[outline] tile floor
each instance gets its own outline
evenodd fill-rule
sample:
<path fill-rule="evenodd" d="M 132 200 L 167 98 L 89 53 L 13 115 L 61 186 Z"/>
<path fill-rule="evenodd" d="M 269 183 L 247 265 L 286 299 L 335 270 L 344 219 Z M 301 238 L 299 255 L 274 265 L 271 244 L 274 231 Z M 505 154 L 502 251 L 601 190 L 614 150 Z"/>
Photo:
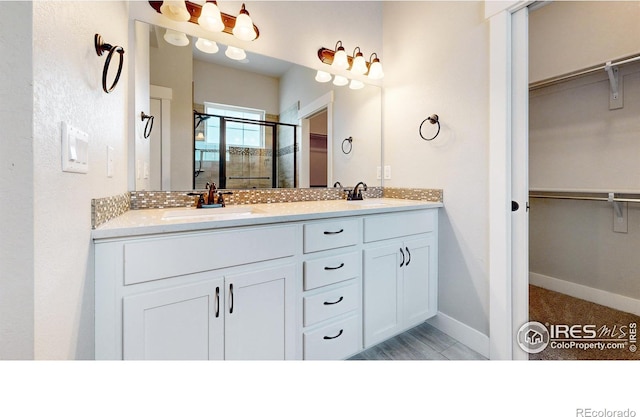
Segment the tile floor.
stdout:
<path fill-rule="evenodd" d="M 350 358 L 350 360 L 487 360 L 483 356 L 427 323 L 424 323 L 370 348 Z"/>

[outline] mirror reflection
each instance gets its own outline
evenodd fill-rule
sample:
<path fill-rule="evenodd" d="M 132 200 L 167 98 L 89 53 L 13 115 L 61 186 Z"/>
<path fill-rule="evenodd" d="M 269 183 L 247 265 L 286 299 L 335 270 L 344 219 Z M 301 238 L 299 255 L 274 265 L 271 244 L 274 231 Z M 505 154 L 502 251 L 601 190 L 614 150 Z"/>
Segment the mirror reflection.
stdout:
<path fill-rule="evenodd" d="M 136 21 L 136 47 L 137 51 L 136 70 L 136 99 L 143 102 L 147 90 L 151 114 L 154 118 L 154 129 L 149 139 L 143 139 L 144 124 L 136 124 L 136 190 L 175 190 L 202 189 L 207 182 L 216 184 L 218 188 L 258 188 L 331 187 L 336 180 L 347 186 L 363 181 L 370 185 L 380 185 L 376 172 L 381 163 L 381 92 L 379 87 L 367 85 L 358 90 L 315 81 L 316 70 L 248 52 L 239 55 L 241 59 L 231 59 L 225 45 L 207 46 L 212 53 L 205 53 L 195 46 L 203 41 L 187 35 L 188 44 L 182 39 L 179 46 L 166 42 L 166 29 Z M 145 84 L 145 62 L 140 62 L 145 48 L 148 56 L 148 77 Z M 345 153 L 341 145 L 346 138 L 351 138 L 351 152 Z"/>

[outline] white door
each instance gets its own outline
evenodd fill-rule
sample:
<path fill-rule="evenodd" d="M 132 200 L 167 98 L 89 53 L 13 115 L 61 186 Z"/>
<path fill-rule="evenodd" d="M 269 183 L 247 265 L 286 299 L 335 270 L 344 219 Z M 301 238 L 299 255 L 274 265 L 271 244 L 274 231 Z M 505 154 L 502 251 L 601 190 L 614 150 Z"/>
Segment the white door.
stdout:
<path fill-rule="evenodd" d="M 294 286 L 295 268 L 291 265 L 261 270 L 225 277 L 225 296 L 226 300 L 225 317 L 225 359 L 248 360 L 281 360 L 290 358 L 295 348 L 295 312 L 294 305 L 295 301 Z"/>
<path fill-rule="evenodd" d="M 528 196 L 529 192 L 528 175 L 529 88 L 528 63 L 528 9 L 524 8 L 512 15 L 512 127 L 511 160 L 511 191 L 513 203 L 511 232 L 512 250 L 511 259 L 512 295 L 512 359 L 528 359 L 528 355 L 519 346 L 516 339 L 517 332 L 522 325 L 529 321 L 528 315 L 529 249 L 529 225 Z"/>
<path fill-rule="evenodd" d="M 363 310 L 364 320 L 364 347 L 367 348 L 397 333 L 402 324 L 401 309 L 402 302 L 401 273 L 400 264 L 404 265 L 405 261 L 401 255 L 400 249 L 403 244 L 399 241 L 382 247 L 364 250 Z"/>
<path fill-rule="evenodd" d="M 123 298 L 123 359 L 178 360 L 183 359 L 198 360 L 223 359 L 224 309 L 222 293 L 223 287 L 223 279 L 219 278 L 196 284 L 184 285 L 137 295 L 127 296 Z"/>

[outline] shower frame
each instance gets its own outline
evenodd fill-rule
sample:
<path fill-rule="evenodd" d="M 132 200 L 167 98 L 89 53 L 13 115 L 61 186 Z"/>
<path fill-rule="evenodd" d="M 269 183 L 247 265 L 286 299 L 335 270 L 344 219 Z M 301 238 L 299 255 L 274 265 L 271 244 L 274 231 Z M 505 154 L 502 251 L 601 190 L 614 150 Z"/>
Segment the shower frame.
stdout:
<path fill-rule="evenodd" d="M 196 131 L 199 125 L 211 117 L 216 117 L 220 119 L 219 144 L 219 182 L 216 186 L 220 189 L 227 189 L 227 165 L 226 156 L 227 143 L 226 132 L 227 122 L 231 122 L 251 124 L 266 127 L 271 127 L 271 134 L 272 142 L 271 146 L 272 152 L 271 181 L 272 188 L 277 188 L 278 158 L 278 144 L 279 138 L 278 131 L 280 126 L 292 127 L 293 131 L 293 188 L 297 187 L 297 154 L 296 150 L 297 140 L 297 131 L 298 125 L 278 122 L 256 120 L 199 112 L 194 110 L 193 149 L 194 160 L 193 173 L 193 188 L 196 189 L 196 178 L 201 171 L 196 168 L 195 152 L 196 148 Z"/>

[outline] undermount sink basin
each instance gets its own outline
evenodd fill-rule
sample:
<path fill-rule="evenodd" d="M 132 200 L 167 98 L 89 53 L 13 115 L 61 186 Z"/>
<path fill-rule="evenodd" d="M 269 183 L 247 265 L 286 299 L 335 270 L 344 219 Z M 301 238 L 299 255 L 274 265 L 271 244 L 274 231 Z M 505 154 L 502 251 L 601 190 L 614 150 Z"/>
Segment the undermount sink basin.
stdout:
<path fill-rule="evenodd" d="M 163 215 L 162 220 L 184 219 L 193 218 L 222 219 L 242 218 L 265 214 L 251 206 L 229 206 L 231 207 L 209 208 L 202 209 L 190 208 L 180 209 L 168 211 Z"/>
<path fill-rule="evenodd" d="M 387 206 L 388 204 L 384 202 L 376 201 L 375 199 L 373 200 L 355 200 L 347 201 L 347 204 L 355 206 L 366 207 L 378 207 Z"/>

